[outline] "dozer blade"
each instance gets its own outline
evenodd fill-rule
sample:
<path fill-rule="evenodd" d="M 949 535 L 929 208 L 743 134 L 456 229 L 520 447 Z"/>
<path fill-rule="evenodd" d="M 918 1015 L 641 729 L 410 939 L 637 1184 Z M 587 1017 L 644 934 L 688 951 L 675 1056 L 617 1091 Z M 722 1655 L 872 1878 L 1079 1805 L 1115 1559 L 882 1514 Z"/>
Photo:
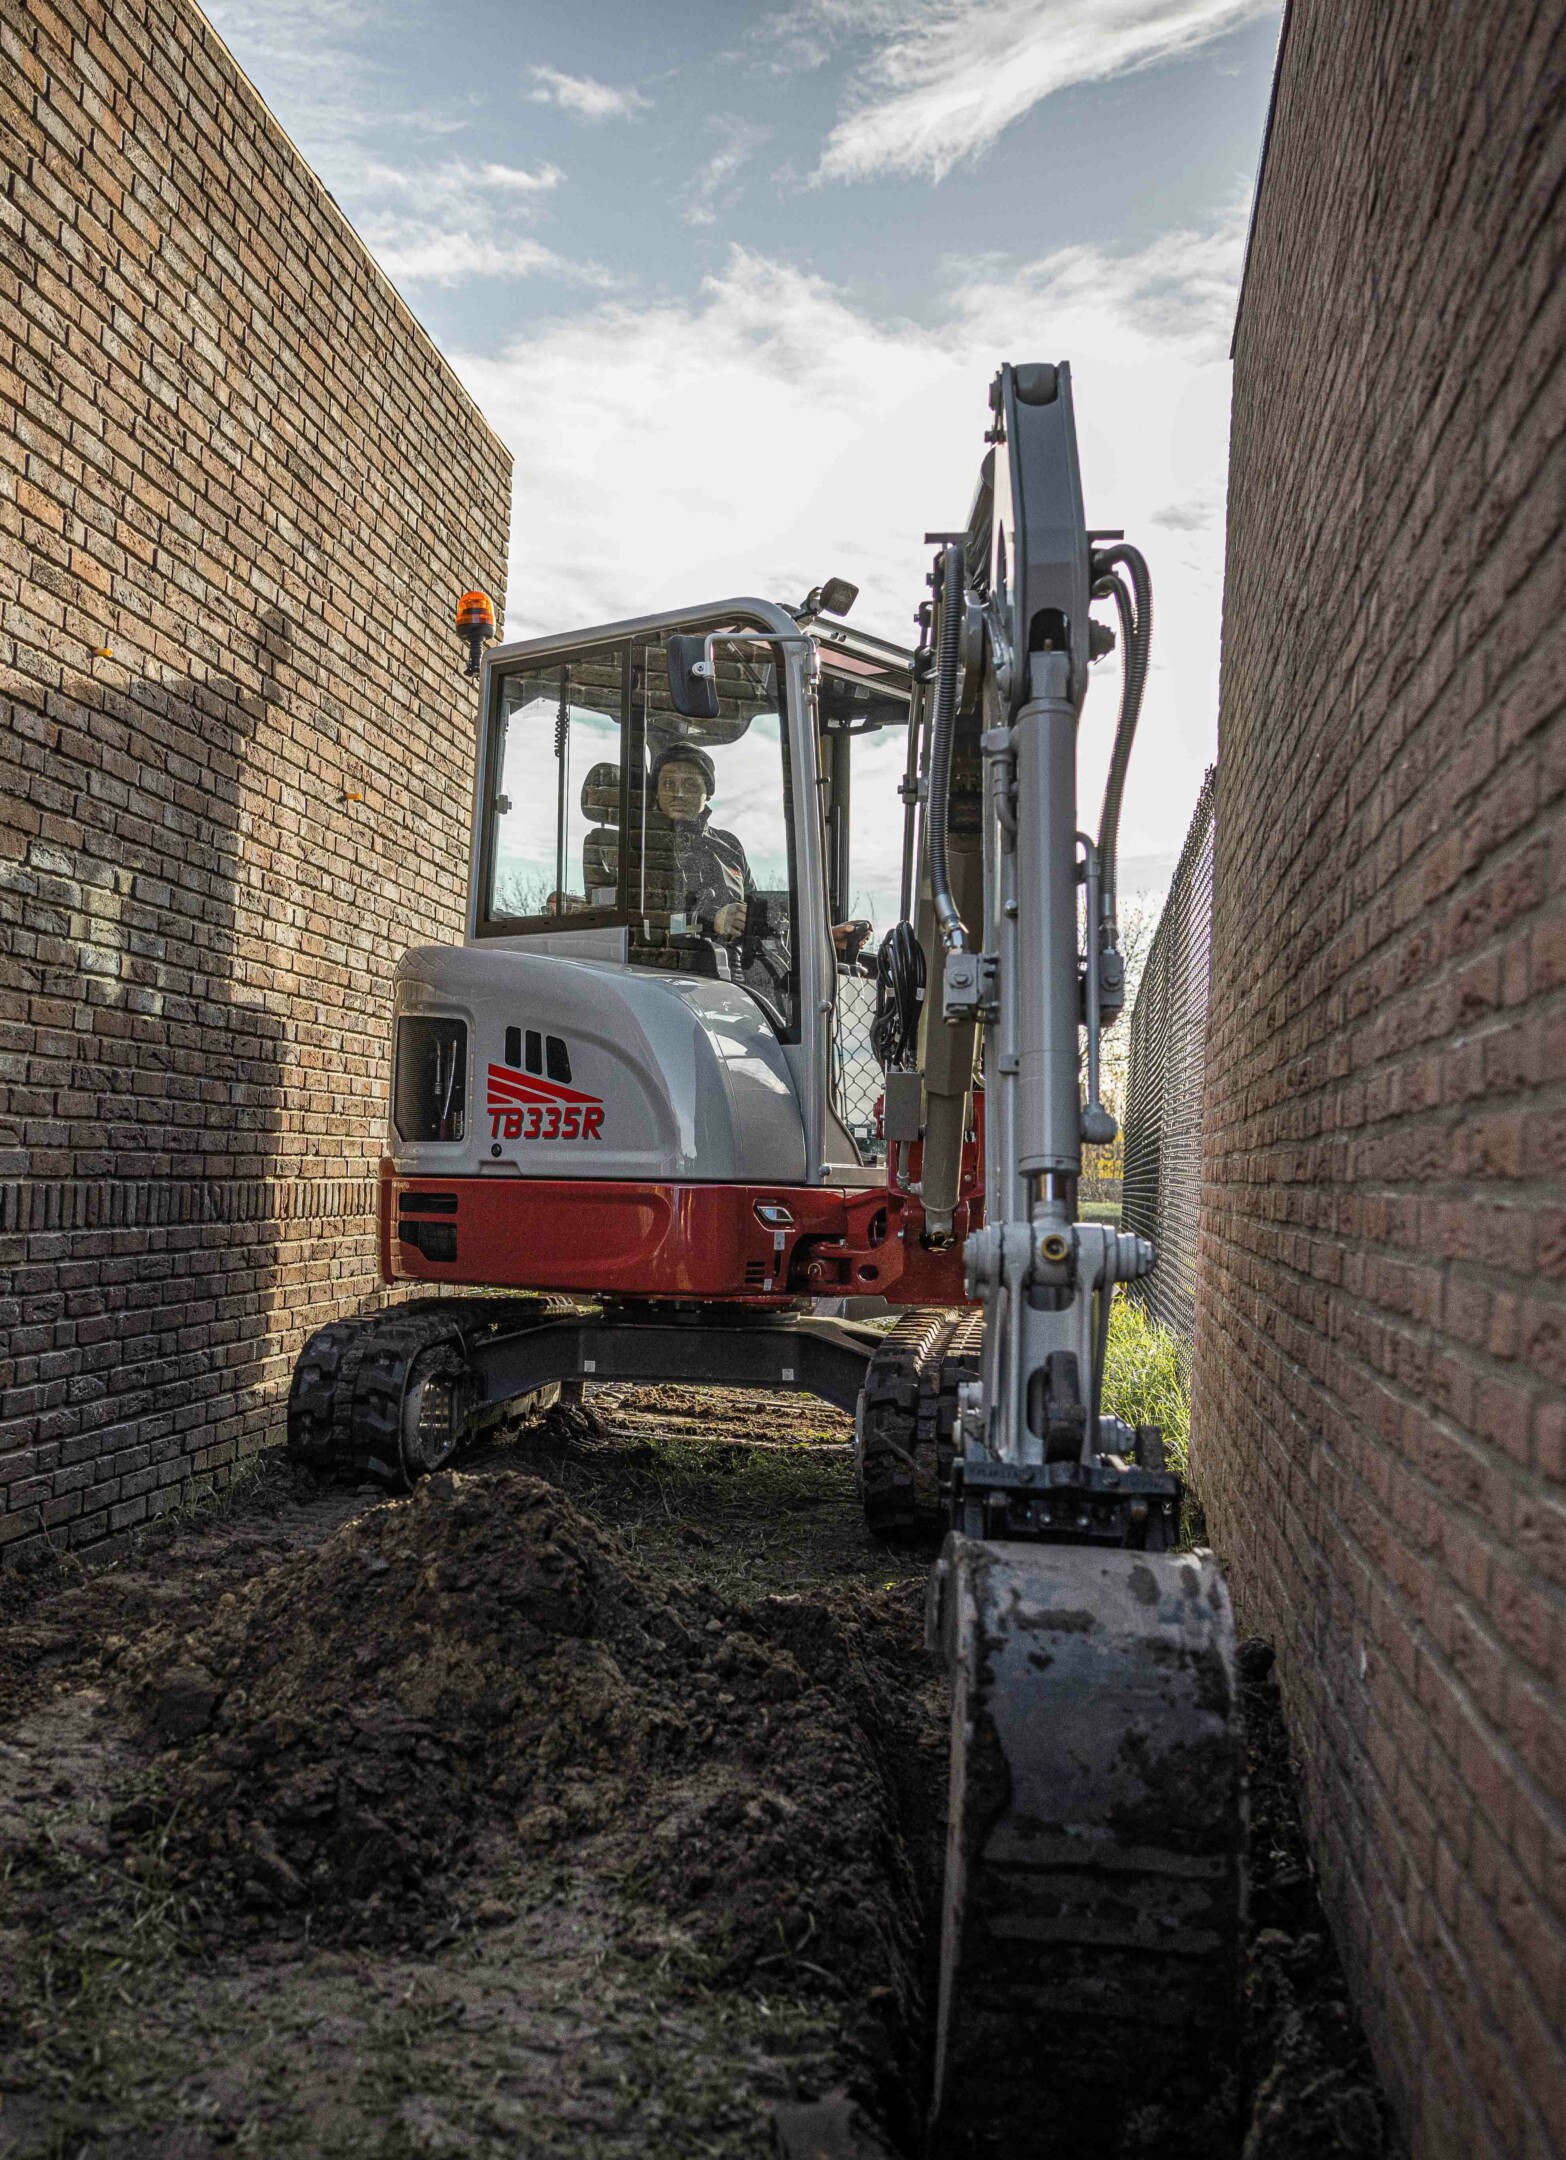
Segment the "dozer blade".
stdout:
<path fill-rule="evenodd" d="M 1244 1772 L 1229 1599 L 1212 1556 L 981 1541 L 949 1536 L 932 1585 L 932 1627 L 946 1653 L 953 1691 L 950 1805 L 931 2148 L 934 2154 L 1106 2159 L 1123 2148 L 1173 2150 L 1204 2120 L 1219 2133 L 1235 2036 L 1243 1897 Z"/>

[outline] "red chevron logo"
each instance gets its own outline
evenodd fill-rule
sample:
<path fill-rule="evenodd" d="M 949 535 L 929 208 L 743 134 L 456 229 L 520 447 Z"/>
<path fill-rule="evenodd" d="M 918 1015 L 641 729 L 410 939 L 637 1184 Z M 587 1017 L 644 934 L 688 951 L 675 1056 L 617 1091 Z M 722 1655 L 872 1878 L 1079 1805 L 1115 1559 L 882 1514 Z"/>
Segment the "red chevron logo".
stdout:
<path fill-rule="evenodd" d="M 487 1110 L 491 1117 L 493 1139 L 581 1140 L 601 1138 L 604 1110 L 601 1098 L 503 1065 L 488 1065 Z"/>

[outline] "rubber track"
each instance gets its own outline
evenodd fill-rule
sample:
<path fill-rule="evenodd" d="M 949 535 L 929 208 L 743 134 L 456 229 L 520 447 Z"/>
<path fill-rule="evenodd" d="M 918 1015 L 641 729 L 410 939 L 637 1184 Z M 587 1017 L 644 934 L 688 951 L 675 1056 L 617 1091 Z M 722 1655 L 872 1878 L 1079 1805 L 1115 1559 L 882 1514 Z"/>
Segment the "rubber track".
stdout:
<path fill-rule="evenodd" d="M 396 1489 L 406 1489 L 399 1442 L 402 1397 L 412 1359 L 432 1344 L 449 1339 L 458 1350 L 477 1337 L 519 1322 L 518 1306 L 539 1319 L 576 1309 L 568 1299 L 518 1300 L 479 1297 L 422 1299 L 323 1326 L 305 1342 L 291 1381 L 287 1418 L 287 1451 L 292 1458 L 322 1472 L 354 1481 L 370 1480 Z"/>
<path fill-rule="evenodd" d="M 329 1323 L 315 1332 L 307 1341 L 296 1362 L 291 1380 L 287 1409 L 287 1453 L 294 1460 L 322 1470 L 330 1465 L 334 1454 L 334 1421 L 338 1387 L 346 1354 L 363 1333 L 363 1321 L 348 1320 Z"/>
<path fill-rule="evenodd" d="M 461 1317 L 433 1313 L 409 1318 L 399 1315 L 388 1324 L 369 1333 L 350 1379 L 341 1392 L 340 1405 L 346 1409 L 345 1440 L 352 1467 L 359 1476 L 393 1488 L 406 1489 L 411 1482 L 403 1461 L 401 1434 L 404 1400 L 411 1368 L 426 1350 L 445 1345 L 451 1353 L 449 1371 L 454 1378 L 469 1369 Z"/>
<path fill-rule="evenodd" d="M 918 1309 L 907 1312 L 877 1349 L 868 1368 L 858 1421 L 856 1464 L 861 1501 L 871 1533 L 900 1544 L 937 1540 L 947 1528 L 946 1490 L 955 1449 L 956 1390 L 961 1380 L 978 1376 L 984 1315 L 971 1309 Z"/>

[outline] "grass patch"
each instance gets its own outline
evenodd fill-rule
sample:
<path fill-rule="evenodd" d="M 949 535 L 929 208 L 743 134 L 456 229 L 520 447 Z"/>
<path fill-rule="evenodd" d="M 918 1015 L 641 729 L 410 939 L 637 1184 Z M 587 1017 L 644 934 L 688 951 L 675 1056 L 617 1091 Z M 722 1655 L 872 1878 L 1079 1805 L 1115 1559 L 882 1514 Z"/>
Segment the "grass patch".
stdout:
<path fill-rule="evenodd" d="M 190 1899 L 172 1883 L 167 1860 L 167 1828 L 131 1850 L 132 1875 L 103 1860 L 83 1859 L 46 1816 L 38 1843 L 20 1871 L 13 1856 L 0 1878 L 0 1925 L 15 1923 L 24 1942 L 11 1974 L 6 2053 L 9 2075 L 17 2088 L 27 2087 L 50 2107 L 51 2157 L 86 2153 L 107 2119 L 152 2130 L 162 2127 L 162 2103 L 147 2100 L 147 2087 L 157 2068 L 138 2011 L 143 2002 L 162 1999 L 177 1987 L 194 1948 Z M 59 1925 L 40 1924 L 46 1913 L 65 1916 Z"/>
<path fill-rule="evenodd" d="M 1181 1477 L 1185 1490 L 1182 1509 L 1181 1544 L 1202 1544 L 1206 1534 L 1200 1499 L 1192 1489 L 1189 1464 L 1190 1404 L 1188 1353 L 1180 1338 L 1154 1321 L 1141 1304 L 1121 1293 L 1116 1296 L 1112 1308 L 1104 1378 L 1103 1409 L 1131 1424 L 1154 1424 L 1163 1431 L 1167 1466 Z"/>
<path fill-rule="evenodd" d="M 1190 1403 L 1185 1350 L 1178 1337 L 1152 1320 L 1140 1303 L 1118 1294 L 1112 1308 L 1104 1379 L 1104 1410 L 1132 1424 L 1153 1424 L 1162 1428 L 1169 1466 L 1184 1477 L 1188 1474 Z"/>

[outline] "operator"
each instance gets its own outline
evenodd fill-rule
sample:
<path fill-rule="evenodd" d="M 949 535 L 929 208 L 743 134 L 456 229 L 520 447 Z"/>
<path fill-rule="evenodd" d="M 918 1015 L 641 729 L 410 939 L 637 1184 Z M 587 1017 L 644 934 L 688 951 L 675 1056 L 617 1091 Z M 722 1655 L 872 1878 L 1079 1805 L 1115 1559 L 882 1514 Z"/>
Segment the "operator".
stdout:
<path fill-rule="evenodd" d="M 663 749 L 653 765 L 654 814 L 648 825 L 649 865 L 670 888 L 670 913 L 685 913 L 692 927 L 726 942 L 740 939 L 746 927 L 747 905 L 756 890 L 743 846 L 735 835 L 710 825 L 710 800 L 715 791 L 715 771 L 709 755 L 692 742 L 679 741 Z"/>
<path fill-rule="evenodd" d="M 738 940 L 745 932 L 749 902 L 756 890 L 742 843 L 734 834 L 710 826 L 710 800 L 715 790 L 715 771 L 709 755 L 693 743 L 681 740 L 665 748 L 653 765 L 655 817 L 649 828 L 649 858 L 654 861 L 667 850 L 671 885 L 678 904 L 670 912 L 685 912 L 692 924 L 723 941 Z M 831 934 L 840 960 L 854 961 L 871 924 L 857 920 L 833 925 Z M 666 836 L 660 848 L 660 826 Z"/>

